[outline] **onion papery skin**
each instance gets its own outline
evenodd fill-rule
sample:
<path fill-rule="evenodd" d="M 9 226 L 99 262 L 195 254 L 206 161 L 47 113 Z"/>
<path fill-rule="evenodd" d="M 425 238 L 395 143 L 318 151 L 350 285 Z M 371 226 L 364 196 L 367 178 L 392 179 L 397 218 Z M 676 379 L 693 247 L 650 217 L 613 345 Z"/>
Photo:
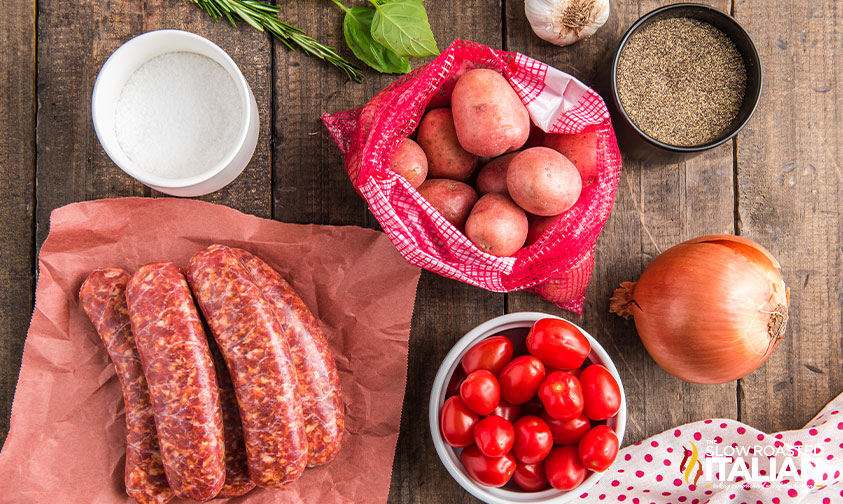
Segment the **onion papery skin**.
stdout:
<path fill-rule="evenodd" d="M 765 362 L 782 336 L 786 325 L 789 294 L 778 270 L 778 262 L 761 246 L 747 239 L 724 234 L 694 239 L 671 248 L 653 260 L 635 284 L 625 282 L 612 299 L 612 311 L 624 316 L 632 316 L 641 339 L 648 352 L 661 367 L 678 378 L 694 383 L 713 384 L 729 382 L 746 376 Z"/>

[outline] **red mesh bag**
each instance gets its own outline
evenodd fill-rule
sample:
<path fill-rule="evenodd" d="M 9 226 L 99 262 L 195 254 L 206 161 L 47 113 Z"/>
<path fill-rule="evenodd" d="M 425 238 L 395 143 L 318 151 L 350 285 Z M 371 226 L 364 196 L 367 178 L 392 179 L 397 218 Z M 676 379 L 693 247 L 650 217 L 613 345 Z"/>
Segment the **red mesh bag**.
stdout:
<path fill-rule="evenodd" d="M 581 314 L 585 290 L 593 269 L 596 241 L 611 211 L 621 168 L 621 159 L 606 106 L 598 94 L 571 76 L 521 54 L 496 50 L 474 42 L 456 40 L 436 59 L 404 76 L 379 93 L 366 106 L 321 117 L 345 158 L 345 166 L 351 181 L 397 249 L 408 262 L 438 274 L 489 290 L 501 292 L 526 290 L 534 292 L 564 309 Z M 533 123 L 548 133 L 597 133 L 597 179 L 585 186 L 577 203 L 553 222 L 536 242 L 523 248 L 512 257 L 497 257 L 481 251 L 434 209 L 406 180 L 388 168 L 390 158 L 402 140 L 414 131 L 426 110 L 448 105 L 453 87 L 458 77 L 472 68 L 494 69 L 504 75 L 528 109 Z"/>

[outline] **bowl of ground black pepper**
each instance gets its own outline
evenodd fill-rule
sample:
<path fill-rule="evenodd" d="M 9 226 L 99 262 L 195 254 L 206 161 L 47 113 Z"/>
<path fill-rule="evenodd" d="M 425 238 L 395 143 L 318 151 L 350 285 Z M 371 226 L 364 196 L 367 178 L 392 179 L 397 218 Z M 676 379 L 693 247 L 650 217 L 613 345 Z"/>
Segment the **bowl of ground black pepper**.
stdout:
<path fill-rule="evenodd" d="M 706 5 L 684 3 L 665 6 L 648 13 L 636 22 L 622 38 L 612 63 L 611 90 L 616 111 L 615 120 L 619 143 L 625 153 L 638 159 L 668 161 L 689 157 L 727 142 L 737 134 L 750 119 L 759 101 L 762 87 L 762 71 L 760 57 L 748 33 L 728 14 Z"/>

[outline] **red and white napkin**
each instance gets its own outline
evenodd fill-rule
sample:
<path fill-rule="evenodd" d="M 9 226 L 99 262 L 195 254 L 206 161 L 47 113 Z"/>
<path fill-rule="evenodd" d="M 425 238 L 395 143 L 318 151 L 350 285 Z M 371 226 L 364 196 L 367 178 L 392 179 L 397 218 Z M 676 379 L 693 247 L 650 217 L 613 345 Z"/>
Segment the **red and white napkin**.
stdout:
<path fill-rule="evenodd" d="M 743 503 L 748 504 L 843 503 L 843 485 L 840 480 L 843 469 L 843 393 L 832 401 L 802 429 L 768 434 L 734 420 L 714 419 L 691 423 L 672 429 L 621 450 L 617 461 L 596 486 L 580 496 L 591 502 L 624 502 L 634 504 L 668 504 Z"/>

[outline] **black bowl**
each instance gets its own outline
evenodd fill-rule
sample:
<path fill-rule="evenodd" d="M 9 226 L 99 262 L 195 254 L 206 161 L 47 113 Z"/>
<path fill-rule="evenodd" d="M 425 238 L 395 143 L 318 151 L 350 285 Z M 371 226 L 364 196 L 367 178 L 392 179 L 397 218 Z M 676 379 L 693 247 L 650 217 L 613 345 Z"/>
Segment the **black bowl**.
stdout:
<path fill-rule="evenodd" d="M 612 114 L 619 145 L 624 153 L 641 160 L 669 162 L 688 158 L 725 143 L 736 135 L 747 123 L 753 114 L 760 99 L 763 81 L 761 60 L 754 44 L 749 35 L 734 18 L 719 10 L 702 4 L 690 3 L 680 3 L 661 7 L 645 15 L 632 25 L 622 38 L 612 60 L 610 82 L 613 105 Z M 650 136 L 637 127 L 624 109 L 617 92 L 617 68 L 621 53 L 632 34 L 654 22 L 671 18 L 691 18 L 708 23 L 721 31 L 731 39 L 742 56 L 747 72 L 746 90 L 743 103 L 737 115 L 720 136 L 707 143 L 694 146 L 679 146 L 667 144 Z"/>

